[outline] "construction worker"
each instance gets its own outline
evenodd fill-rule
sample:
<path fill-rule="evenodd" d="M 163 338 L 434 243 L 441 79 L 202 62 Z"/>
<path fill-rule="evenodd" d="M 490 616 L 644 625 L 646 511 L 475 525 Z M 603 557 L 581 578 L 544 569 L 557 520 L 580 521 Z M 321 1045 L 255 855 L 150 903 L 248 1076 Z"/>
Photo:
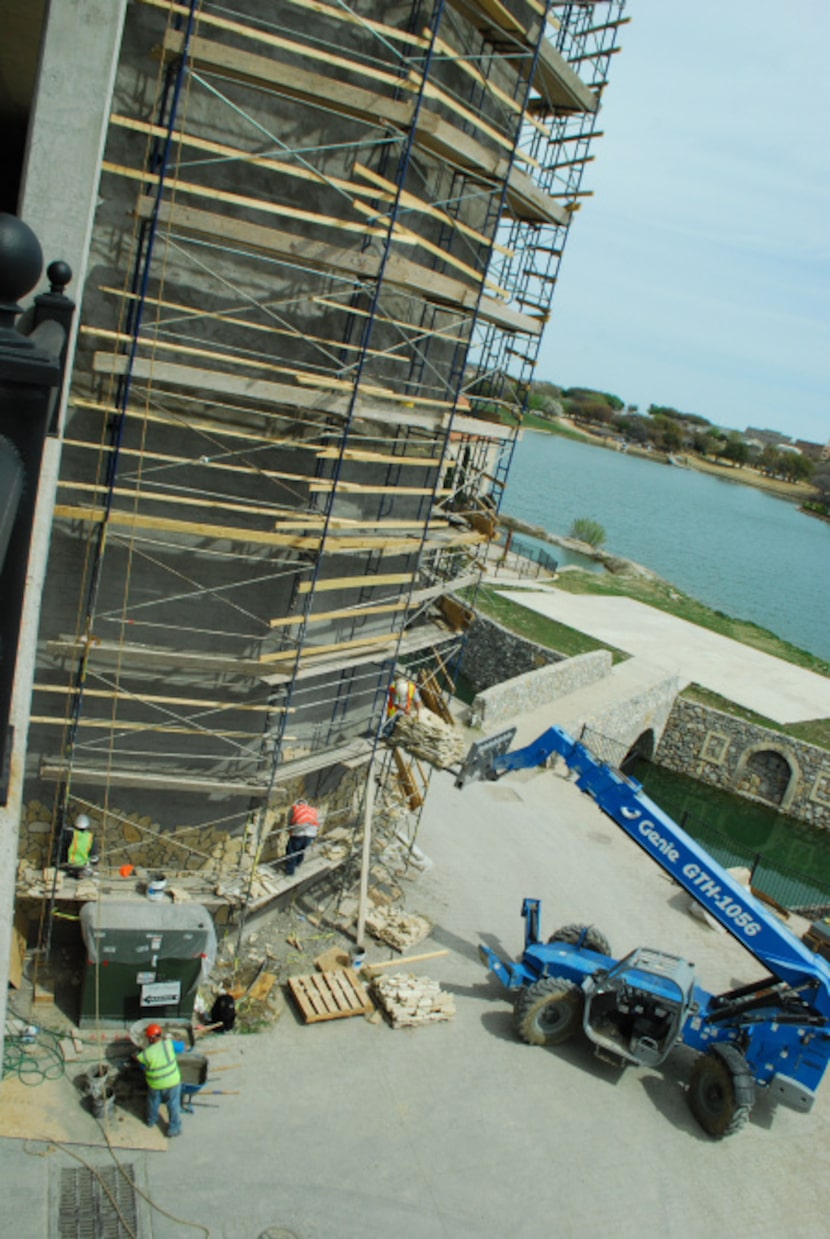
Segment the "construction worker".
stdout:
<path fill-rule="evenodd" d="M 400 714 L 407 714 L 414 713 L 419 717 L 422 703 L 420 692 L 413 680 L 400 675 L 389 688 L 387 700 L 386 720 L 383 727 L 383 734 L 387 736 L 391 735 Z"/>
<path fill-rule="evenodd" d="M 65 829 L 65 854 L 62 866 L 74 877 L 90 876 L 93 872 L 93 866 L 98 863 L 97 847 L 92 830 L 90 818 L 81 812 L 77 817 L 73 826 Z"/>
<path fill-rule="evenodd" d="M 319 812 L 303 798 L 299 798 L 292 806 L 289 819 L 289 837 L 287 842 L 285 871 L 288 876 L 292 876 L 297 868 L 302 864 L 305 852 L 319 832 Z"/>
<path fill-rule="evenodd" d="M 172 1138 L 181 1134 L 181 1074 L 176 1055 L 186 1048 L 184 1043 L 175 1041 L 165 1035 L 160 1024 L 152 1023 L 146 1028 L 147 1047 L 133 1057 L 144 1070 L 148 1090 L 146 1119 L 147 1127 L 155 1127 L 158 1120 L 160 1105 L 162 1101 L 167 1105 L 168 1123 L 167 1135 Z"/>

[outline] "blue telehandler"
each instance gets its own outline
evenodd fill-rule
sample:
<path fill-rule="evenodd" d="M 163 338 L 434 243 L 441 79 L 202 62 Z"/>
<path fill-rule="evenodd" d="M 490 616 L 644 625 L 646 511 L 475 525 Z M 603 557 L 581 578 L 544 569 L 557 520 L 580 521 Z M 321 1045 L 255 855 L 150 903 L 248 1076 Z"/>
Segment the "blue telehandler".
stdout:
<path fill-rule="evenodd" d="M 515 728 L 473 744 L 456 778 L 457 788 L 474 778 L 496 779 L 512 771 L 542 766 L 555 756 L 562 758 L 584 792 L 769 971 L 764 979 L 721 994 L 711 994 L 696 983 L 694 964 L 662 950 L 642 946 L 616 960 L 606 939 L 593 925 L 567 925 L 542 941 L 539 899 L 524 900 L 525 944 L 519 962 L 506 961 L 482 944 L 480 958 L 515 996 L 514 1019 L 517 1035 L 528 1044 L 552 1046 L 564 1042 L 581 1027 L 600 1057 L 617 1065 L 659 1066 L 679 1042 L 698 1051 L 689 1082 L 688 1099 L 695 1118 L 709 1135 L 717 1139 L 737 1132 L 747 1121 L 759 1088 L 774 1101 L 803 1112 L 810 1110 L 830 1059 L 830 964 L 797 939 L 770 909 L 720 866 L 643 792 L 640 784 L 602 762 L 560 728 L 552 727 L 528 746 L 509 752 Z"/>

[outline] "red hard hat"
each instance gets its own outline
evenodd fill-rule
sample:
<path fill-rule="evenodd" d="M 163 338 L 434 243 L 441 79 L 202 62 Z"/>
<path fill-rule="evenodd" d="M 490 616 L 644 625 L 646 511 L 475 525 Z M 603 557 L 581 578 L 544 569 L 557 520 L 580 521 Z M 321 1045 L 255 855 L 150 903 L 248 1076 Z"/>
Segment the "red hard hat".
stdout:
<path fill-rule="evenodd" d="M 146 1029 L 146 1035 L 149 1041 L 154 1041 L 160 1039 L 163 1035 L 163 1029 L 158 1023 L 152 1023 Z"/>

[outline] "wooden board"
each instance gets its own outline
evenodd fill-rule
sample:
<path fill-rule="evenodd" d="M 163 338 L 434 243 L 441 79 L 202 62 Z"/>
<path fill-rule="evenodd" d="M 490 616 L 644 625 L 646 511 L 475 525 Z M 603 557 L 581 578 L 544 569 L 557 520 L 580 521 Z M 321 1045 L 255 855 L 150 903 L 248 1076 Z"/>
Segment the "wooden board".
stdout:
<path fill-rule="evenodd" d="M 15 913 L 11 937 L 8 982 L 14 989 L 19 989 L 22 983 L 27 939 L 27 917 L 19 908 Z"/>
<path fill-rule="evenodd" d="M 264 1001 L 270 993 L 277 979 L 276 974 L 269 972 L 263 972 L 249 989 L 246 996 L 253 1001 Z"/>
<path fill-rule="evenodd" d="M 347 417 L 350 406 L 350 394 L 322 393 L 317 389 L 308 389 L 203 367 L 194 367 L 171 362 L 160 362 L 152 358 L 137 358 L 130 368 L 134 379 L 147 380 L 156 386 L 183 388 L 204 392 L 209 390 L 222 396 L 259 402 L 259 414 L 268 414 L 269 407 L 301 409 L 317 422 L 323 416 Z M 446 414 L 444 408 L 431 412 L 406 408 L 400 402 L 371 400 L 359 396 L 356 408 L 356 415 L 379 421 L 391 421 L 397 426 L 408 425 L 419 426 L 432 431 L 443 425 Z M 93 370 L 105 374 L 121 374 L 126 372 L 128 360 L 123 355 L 96 353 L 93 358 Z M 230 471 L 250 473 L 255 471 L 249 468 L 224 464 L 220 468 Z M 218 232 L 214 231 L 214 237 L 224 235 L 221 216 L 216 216 Z"/>
<path fill-rule="evenodd" d="M 314 550 L 321 544 L 318 536 L 302 537 L 232 526 L 224 526 L 166 518 L 145 516 L 134 512 L 112 509 L 108 512 L 104 507 L 84 507 L 71 505 L 57 504 L 54 509 L 54 517 L 94 524 L 107 521 L 112 525 L 133 529 L 165 532 L 244 544 L 266 545 Z"/>
<path fill-rule="evenodd" d="M 104 1120 L 103 1128 L 84 1105 L 82 1097 L 68 1074 L 57 1080 L 47 1080 L 35 1087 L 24 1085 L 17 1077 L 8 1077 L 3 1083 L 3 1103 L 0 1107 L 0 1137 L 33 1141 L 52 1141 L 106 1148 L 108 1143 L 112 1148 L 164 1151 L 168 1143 L 160 1128 L 148 1129 L 140 1116 L 116 1103 L 113 1115 Z M 72 1068 L 72 1077 L 83 1075 L 81 1070 Z"/>
<path fill-rule="evenodd" d="M 287 984 L 301 1012 L 306 1023 L 317 1022 L 371 1013 L 374 1009 L 372 1002 L 354 970 L 347 968 L 305 976 L 289 978 Z"/>
<path fill-rule="evenodd" d="M 406 797 L 408 806 L 411 811 L 417 810 L 424 802 L 424 797 L 415 779 L 411 766 L 407 762 L 400 749 L 396 747 L 392 751 L 398 779 Z"/>
<path fill-rule="evenodd" d="M 386 121 L 405 130 L 411 122 L 415 111 L 415 102 L 393 100 L 387 91 L 353 85 L 333 80 L 324 69 L 318 72 L 274 60 L 271 56 L 255 53 L 197 36 L 189 41 L 189 59 L 204 71 L 215 72 L 228 79 L 255 85 L 258 89 L 275 91 L 285 97 L 333 110 L 340 114 L 379 125 Z M 182 53 L 185 37 L 181 32 L 168 30 L 165 35 L 162 55 L 166 61 Z"/>
<path fill-rule="evenodd" d="M 164 227 L 180 229 L 215 244 L 219 236 L 225 244 L 234 243 L 253 253 L 264 253 L 291 261 L 324 273 L 333 271 L 372 280 L 381 274 L 380 259 L 320 241 L 298 240 L 296 234 L 173 203 L 164 203 L 157 214 Z M 544 324 L 485 295 L 480 301 L 475 287 L 393 254 L 384 262 L 383 273 L 386 284 L 436 303 L 473 311 L 478 304 L 478 316 L 507 330 L 539 335 Z M 96 354 L 93 365 L 97 372 L 105 372 L 108 365 L 114 372 L 124 368 L 127 359 Z M 135 212 L 139 219 L 152 219 L 156 208 L 155 200 L 148 195 L 140 195 Z M 200 388 L 205 388 L 208 376 L 214 382 L 212 372 L 203 372 Z M 157 378 L 163 371 L 165 362 L 152 366 Z M 132 372 L 138 374 L 138 362 L 133 362 Z M 299 403 L 295 392 L 293 403 Z"/>
<path fill-rule="evenodd" d="M 350 965 L 350 957 L 348 952 L 338 947 L 332 947 L 315 958 L 314 961 L 315 967 L 321 972 L 328 972 L 336 970 L 347 969 Z"/>

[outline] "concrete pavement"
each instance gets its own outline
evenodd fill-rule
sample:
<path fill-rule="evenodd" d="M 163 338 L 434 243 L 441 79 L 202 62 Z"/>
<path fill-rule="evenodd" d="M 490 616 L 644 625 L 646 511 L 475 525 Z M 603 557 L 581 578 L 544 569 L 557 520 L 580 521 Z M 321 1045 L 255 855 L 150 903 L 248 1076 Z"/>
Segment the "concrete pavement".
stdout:
<path fill-rule="evenodd" d="M 522 948 L 522 897 L 541 896 L 545 934 L 568 922 L 597 922 L 619 955 L 639 943 L 658 946 L 696 960 L 700 981 L 714 990 L 745 982 L 764 972 L 737 944 L 687 915 L 686 898 L 573 784 L 546 770 L 456 791 L 448 774 L 433 778 L 418 841 L 435 863 L 430 872 L 407 886 L 407 907 L 430 916 L 435 929 L 419 950 L 446 947 L 451 954 L 417 967 L 456 995 L 457 1015 L 453 1022 L 397 1031 L 358 1018 L 303 1026 L 289 1005 L 274 1028 L 260 1035 L 219 1038 L 222 1087 L 238 1089 L 240 1095 L 212 1098 L 221 1108 L 200 1108 L 166 1153 L 120 1153 L 145 1172 L 150 1196 L 160 1208 L 200 1226 L 214 1239 L 254 1239 L 261 1235 L 321 1239 L 534 1239 L 543 1233 L 571 1239 L 707 1239 L 736 1231 L 747 1239 L 778 1239 L 784 1229 L 804 1239 L 824 1239 L 830 1210 L 830 1185 L 822 1167 L 830 1140 L 830 1083 L 808 1116 L 758 1103 L 744 1132 L 719 1144 L 704 1137 L 686 1106 L 689 1053 L 679 1048 L 659 1070 L 630 1069 L 621 1075 L 597 1061 L 581 1038 L 551 1052 L 521 1044 L 513 1036 L 510 1002 L 476 957 L 479 939 L 513 954 Z M 0 1231 L 21 1239 L 47 1236 L 48 1199 L 62 1168 L 78 1164 L 64 1150 L 4 1139 L 0 1164 Z M 159 1211 L 152 1216 L 152 1239 L 180 1239 L 184 1228 Z M 96 1167 L 112 1162 L 105 1148 L 75 1150 Z M 369 959 L 385 959 L 394 953 L 374 944 Z"/>
<path fill-rule="evenodd" d="M 782 724 L 830 717 L 830 680 L 628 598 L 574 595 L 549 586 L 534 590 L 500 590 L 508 599 L 626 652 L 666 675 L 677 675 L 685 685 L 694 681 L 749 709 Z"/>

